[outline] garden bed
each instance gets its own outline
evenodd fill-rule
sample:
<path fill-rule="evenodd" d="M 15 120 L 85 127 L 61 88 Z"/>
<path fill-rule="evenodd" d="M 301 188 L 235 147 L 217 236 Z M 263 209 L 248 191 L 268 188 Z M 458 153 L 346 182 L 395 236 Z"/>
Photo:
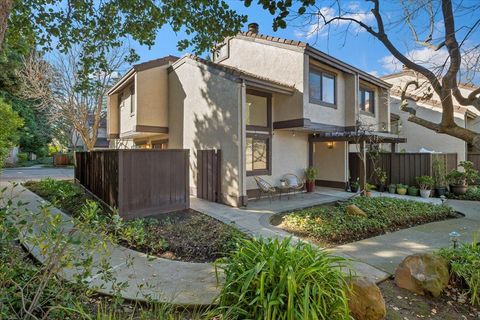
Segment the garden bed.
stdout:
<path fill-rule="evenodd" d="M 122 221 L 120 217 L 101 205 L 79 186 L 70 181 L 62 180 L 45 179 L 37 182 L 32 181 L 26 182 L 25 186 L 66 213 L 78 218 L 83 218 L 87 217 L 95 223 L 100 223 L 105 226 L 106 232 L 112 236 L 113 240 L 126 247 L 145 253 L 168 259 L 192 262 L 212 262 L 221 257 L 232 250 L 238 237 L 245 237 L 234 228 L 208 216 L 192 210 L 186 210 L 157 215 L 145 218 Z"/>
<path fill-rule="evenodd" d="M 464 195 L 457 196 L 452 193 L 447 193 L 447 197 L 450 199 L 463 200 L 476 201 L 480 201 L 480 186 L 471 186 L 467 188 L 467 193 Z"/>
<path fill-rule="evenodd" d="M 277 226 L 300 237 L 305 238 L 323 247 L 329 247 L 359 240 L 431 222 L 454 218 L 461 216 L 448 206 L 437 205 L 428 203 L 384 197 L 356 197 L 345 202 L 316 206 L 275 216 L 270 222 Z M 346 207 L 351 204 L 356 205 L 366 213 L 367 217 L 347 214 Z"/>

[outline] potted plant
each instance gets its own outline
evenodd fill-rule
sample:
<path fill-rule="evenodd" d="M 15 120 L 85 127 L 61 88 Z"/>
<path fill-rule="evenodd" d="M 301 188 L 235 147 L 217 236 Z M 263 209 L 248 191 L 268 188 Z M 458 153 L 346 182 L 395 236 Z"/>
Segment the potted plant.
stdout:
<path fill-rule="evenodd" d="M 405 195 L 407 192 L 407 190 L 408 186 L 403 184 L 397 184 L 396 187 L 396 192 L 401 195 Z"/>
<path fill-rule="evenodd" d="M 445 166 L 444 161 L 443 161 L 439 159 L 435 159 L 433 162 L 433 166 L 432 170 L 433 170 L 434 185 L 435 195 L 439 197 L 445 195 L 447 190 L 446 185 L 446 170 Z"/>
<path fill-rule="evenodd" d="M 306 186 L 307 192 L 314 192 L 315 190 L 315 181 L 317 177 L 317 169 L 313 167 L 310 167 L 305 170 L 305 174 Z"/>
<path fill-rule="evenodd" d="M 286 179 L 280 179 L 280 186 L 282 187 L 286 187 L 287 183 Z"/>
<path fill-rule="evenodd" d="M 413 196 L 418 196 L 419 190 L 418 188 L 414 186 L 409 186 L 411 187 L 408 187 L 407 191 L 408 195 Z"/>
<path fill-rule="evenodd" d="M 378 185 L 377 185 L 379 193 L 380 192 L 384 192 L 386 188 L 387 174 L 386 172 L 379 167 L 376 167 L 374 171 L 377 179 Z"/>
<path fill-rule="evenodd" d="M 448 173 L 446 177 L 449 183 L 449 188 L 452 193 L 457 196 L 466 194 L 468 188 L 467 181 L 465 173 L 460 171 L 456 169 L 454 169 Z"/>
<path fill-rule="evenodd" d="M 388 187 L 389 193 L 395 194 L 396 192 L 396 187 L 398 187 L 394 184 L 390 184 Z"/>
<path fill-rule="evenodd" d="M 375 190 L 375 185 L 367 183 L 366 182 L 365 187 L 364 195 L 368 197 L 371 197 L 372 193 L 371 192 L 374 188 Z"/>
<path fill-rule="evenodd" d="M 420 194 L 422 198 L 426 198 L 430 197 L 432 188 L 434 184 L 434 179 L 430 176 L 420 176 L 416 178 L 417 182 L 420 188 Z"/>
<path fill-rule="evenodd" d="M 359 178 L 357 178 L 357 179 L 351 182 L 350 187 L 351 192 L 356 193 L 358 192 L 360 186 L 359 182 Z"/>

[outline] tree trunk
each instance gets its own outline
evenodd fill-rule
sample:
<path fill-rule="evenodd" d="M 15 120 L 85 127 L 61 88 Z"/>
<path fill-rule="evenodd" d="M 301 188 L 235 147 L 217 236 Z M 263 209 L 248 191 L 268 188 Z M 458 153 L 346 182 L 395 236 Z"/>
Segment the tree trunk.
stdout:
<path fill-rule="evenodd" d="M 13 0 L 1 0 L 0 3 L 0 52 L 2 49 L 5 36 L 8 25 L 8 19 L 12 8 L 13 2 Z"/>

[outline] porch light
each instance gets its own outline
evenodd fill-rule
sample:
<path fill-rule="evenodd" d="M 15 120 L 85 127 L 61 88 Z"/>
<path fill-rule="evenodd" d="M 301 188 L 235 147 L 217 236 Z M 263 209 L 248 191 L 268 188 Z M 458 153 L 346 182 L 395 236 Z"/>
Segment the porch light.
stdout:
<path fill-rule="evenodd" d="M 457 248 L 460 235 L 461 234 L 455 231 L 453 231 L 449 233 L 450 241 L 452 242 L 453 246 L 453 248 Z"/>
<path fill-rule="evenodd" d="M 327 142 L 327 148 L 329 149 L 333 149 L 334 145 L 334 143 L 332 142 Z"/>

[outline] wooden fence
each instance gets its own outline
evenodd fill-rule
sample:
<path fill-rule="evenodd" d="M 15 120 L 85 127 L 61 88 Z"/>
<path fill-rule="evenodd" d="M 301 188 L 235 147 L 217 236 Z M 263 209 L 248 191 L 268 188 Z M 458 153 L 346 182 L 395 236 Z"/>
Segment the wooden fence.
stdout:
<path fill-rule="evenodd" d="M 457 154 L 441 154 L 419 153 L 380 153 L 376 162 L 378 167 L 382 168 L 387 174 L 387 184 L 396 184 L 400 183 L 410 185 L 416 185 L 416 177 L 424 175 L 433 176 L 433 163 L 435 159 L 443 160 L 446 173 L 457 167 Z M 362 167 L 358 153 L 349 153 L 349 171 L 351 179 L 361 178 Z M 374 175 L 375 163 L 371 155 L 367 153 L 366 175 L 367 181 L 374 182 Z"/>
<path fill-rule="evenodd" d="M 189 208 L 189 150 L 102 150 L 87 152 L 76 152 L 75 179 L 93 194 L 110 206 L 118 209 L 120 215 L 127 219 L 186 209 Z"/>
<path fill-rule="evenodd" d="M 221 190 L 221 150 L 197 150 L 197 197 L 203 199 L 214 202 L 221 202 L 220 196 Z"/>
<path fill-rule="evenodd" d="M 480 171 L 480 153 L 468 153 L 467 158 L 469 161 L 473 162 L 475 169 Z"/>

